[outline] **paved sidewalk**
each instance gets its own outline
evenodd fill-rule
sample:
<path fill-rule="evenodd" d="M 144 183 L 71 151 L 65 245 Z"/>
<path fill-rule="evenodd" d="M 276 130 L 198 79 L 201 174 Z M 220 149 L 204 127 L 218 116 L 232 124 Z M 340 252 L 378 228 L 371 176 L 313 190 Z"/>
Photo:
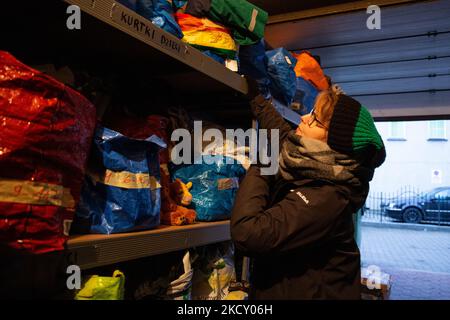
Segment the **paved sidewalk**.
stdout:
<path fill-rule="evenodd" d="M 401 222 L 388 221 L 384 221 L 381 223 L 378 221 L 372 221 L 365 219 L 361 221 L 363 226 L 367 226 L 381 228 L 390 228 L 406 230 L 407 229 L 411 230 L 426 231 L 435 231 L 450 232 L 450 224 L 445 224 L 440 225 L 434 224 L 428 224 L 424 223 L 418 224 L 413 224 Z"/>
<path fill-rule="evenodd" d="M 383 228 L 363 226 L 362 233 L 361 254 L 363 266 L 375 265 L 380 267 L 382 271 L 391 274 L 393 281 L 393 285 L 391 293 L 391 299 L 440 299 L 450 300 L 450 232 L 432 231 L 406 230 L 394 228 Z"/>
<path fill-rule="evenodd" d="M 387 268 L 383 270 L 392 276 L 392 284 L 390 300 L 450 300 L 450 273 L 445 273 L 429 272 L 416 270 L 400 269 L 389 269 Z"/>

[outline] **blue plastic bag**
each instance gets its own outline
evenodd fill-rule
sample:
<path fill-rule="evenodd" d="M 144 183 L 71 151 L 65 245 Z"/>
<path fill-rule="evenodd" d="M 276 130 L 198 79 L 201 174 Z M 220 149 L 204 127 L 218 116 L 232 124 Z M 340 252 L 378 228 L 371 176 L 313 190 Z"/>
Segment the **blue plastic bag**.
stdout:
<path fill-rule="evenodd" d="M 297 62 L 297 59 L 290 54 L 285 48 L 279 48 L 270 51 L 266 51 L 266 55 L 268 60 L 268 69 L 267 69 L 270 80 L 270 90 L 273 95 L 278 98 L 288 106 L 290 106 L 295 95 L 296 89 L 296 75 L 294 69 Z"/>
<path fill-rule="evenodd" d="M 136 12 L 145 18 L 149 19 L 154 24 L 159 27 L 172 34 L 180 39 L 184 36 L 179 26 L 175 20 L 173 16 L 173 9 L 171 3 L 167 0 L 137 0 L 136 7 Z"/>
<path fill-rule="evenodd" d="M 176 10 L 181 8 L 186 5 L 187 1 L 188 0 L 172 0 L 172 4 L 175 10 L 176 12 Z"/>
<path fill-rule="evenodd" d="M 268 62 L 265 50 L 264 38 L 260 41 L 251 45 L 243 45 L 239 47 L 239 72 L 245 76 L 249 76 L 255 80 L 262 95 L 264 95 L 266 99 L 269 99 L 271 95 L 269 90 L 270 86 L 270 81 L 267 69 Z"/>
<path fill-rule="evenodd" d="M 159 152 L 160 148 L 166 146 L 162 140 L 154 135 L 145 140 L 131 139 L 107 128 L 97 127 L 92 150 L 89 168 L 82 191 L 74 227 L 75 231 L 83 233 L 98 233 L 107 234 L 132 231 L 142 229 L 149 229 L 160 225 L 160 208 L 161 204 Z"/>
<path fill-rule="evenodd" d="M 296 82 L 296 93 L 293 101 L 299 102 L 303 106 L 305 111 L 304 114 L 310 113 L 314 106 L 316 98 L 319 92 L 314 85 L 310 82 L 306 80 L 301 77 L 297 77 Z"/>
<path fill-rule="evenodd" d="M 176 167 L 172 169 L 172 179 L 180 178 L 184 183 L 192 182 L 192 188 L 189 190 L 192 195 L 192 202 L 191 206 L 197 213 L 197 220 L 202 221 L 213 221 L 229 219 L 234 202 L 234 200 L 239 184 L 239 178 L 243 176 L 246 172 L 243 166 L 232 158 L 207 155 L 203 156 L 204 162 L 213 164 L 201 163 L 203 164 L 184 165 Z M 233 164 L 226 164 L 228 162 Z"/>
<path fill-rule="evenodd" d="M 222 57 L 209 50 L 204 50 L 206 51 L 202 51 L 203 54 L 210 57 L 221 64 L 225 65 L 225 59 Z"/>

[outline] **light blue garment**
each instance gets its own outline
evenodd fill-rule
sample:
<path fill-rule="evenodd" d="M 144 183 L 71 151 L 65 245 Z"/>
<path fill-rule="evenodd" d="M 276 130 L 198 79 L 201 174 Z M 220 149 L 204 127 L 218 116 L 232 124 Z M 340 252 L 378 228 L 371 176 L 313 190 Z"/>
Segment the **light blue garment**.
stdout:
<path fill-rule="evenodd" d="M 246 172 L 243 166 L 233 159 L 226 157 L 217 157 L 208 155 L 203 157 L 204 161 L 211 164 L 201 163 L 203 164 L 184 165 L 176 167 L 172 169 L 172 179 L 178 178 L 185 183 L 192 182 L 192 187 L 189 191 L 193 195 L 191 208 L 197 211 L 197 220 L 202 221 L 213 221 L 229 219 L 234 202 L 234 199 L 238 189 L 239 180 Z M 231 164 L 227 164 L 227 160 L 235 163 Z"/>

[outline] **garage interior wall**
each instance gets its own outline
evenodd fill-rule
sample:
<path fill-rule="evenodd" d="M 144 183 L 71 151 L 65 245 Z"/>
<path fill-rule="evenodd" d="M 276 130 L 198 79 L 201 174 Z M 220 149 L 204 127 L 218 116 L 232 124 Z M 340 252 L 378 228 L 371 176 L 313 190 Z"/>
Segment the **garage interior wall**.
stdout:
<path fill-rule="evenodd" d="M 450 118 L 450 0 L 437 1 L 400 1 L 392 6 L 392 1 L 384 1 L 389 5 L 381 6 L 381 29 L 368 30 L 366 22 L 370 15 L 366 11 L 371 1 L 361 1 L 337 5 L 336 1 L 328 1 L 335 6 L 299 11 L 297 15 L 291 12 L 272 16 L 266 28 L 266 41 L 272 48 L 283 47 L 292 51 L 310 50 L 314 55 L 319 55 L 325 72 L 349 94 L 368 107 L 376 120 L 426 119 Z"/>

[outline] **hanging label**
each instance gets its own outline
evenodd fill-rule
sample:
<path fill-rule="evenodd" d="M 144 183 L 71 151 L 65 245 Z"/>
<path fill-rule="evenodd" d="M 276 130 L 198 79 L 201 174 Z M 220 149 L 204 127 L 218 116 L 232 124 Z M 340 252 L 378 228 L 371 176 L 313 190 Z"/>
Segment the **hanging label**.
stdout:
<path fill-rule="evenodd" d="M 114 22 L 127 29 L 144 36 L 146 40 L 149 40 L 165 50 L 184 58 L 186 53 L 183 43 L 177 39 L 174 39 L 163 30 L 152 24 L 152 22 L 119 4 L 116 3 L 112 8 L 112 12 L 111 17 Z"/>
<path fill-rule="evenodd" d="M 103 174 L 88 173 L 96 181 L 102 183 L 106 185 L 128 189 L 139 189 L 148 188 L 152 190 L 156 189 L 161 188 L 161 186 L 155 177 L 151 176 L 147 173 L 135 173 L 124 171 L 120 172 L 116 172 L 106 169 Z"/>
<path fill-rule="evenodd" d="M 225 190 L 230 189 L 239 188 L 239 181 L 237 177 L 232 177 L 234 178 L 228 178 L 218 179 L 218 190 Z"/>
<path fill-rule="evenodd" d="M 4 202 L 19 203 L 37 205 L 51 205 L 70 208 L 75 208 L 75 202 L 71 194 L 69 189 L 58 185 L 39 182 L 16 180 L 10 180 L 0 179 L 0 201 Z"/>
<path fill-rule="evenodd" d="M 256 25 L 256 19 L 258 15 L 258 10 L 254 9 L 253 8 L 252 13 L 251 19 L 248 29 L 251 32 L 253 32 Z"/>
<path fill-rule="evenodd" d="M 292 65 L 292 63 L 289 57 L 287 56 L 285 56 L 285 58 L 286 62 L 290 65 Z"/>
<path fill-rule="evenodd" d="M 65 219 L 67 220 L 63 220 L 63 233 L 65 236 L 69 236 L 70 230 L 73 220 L 69 220 Z"/>

